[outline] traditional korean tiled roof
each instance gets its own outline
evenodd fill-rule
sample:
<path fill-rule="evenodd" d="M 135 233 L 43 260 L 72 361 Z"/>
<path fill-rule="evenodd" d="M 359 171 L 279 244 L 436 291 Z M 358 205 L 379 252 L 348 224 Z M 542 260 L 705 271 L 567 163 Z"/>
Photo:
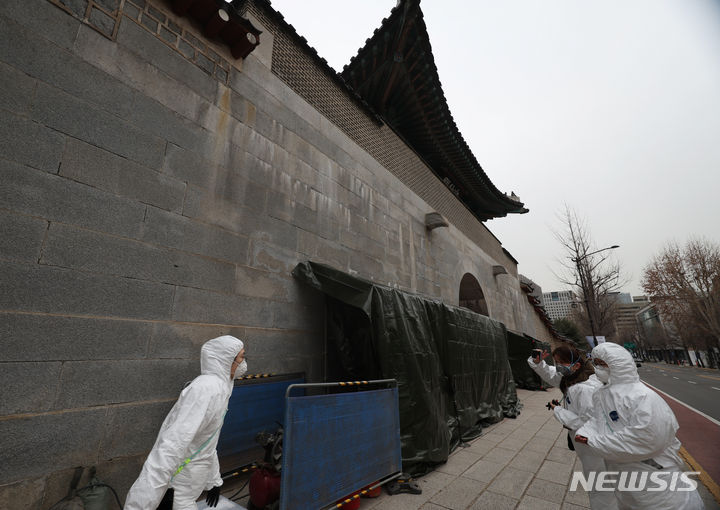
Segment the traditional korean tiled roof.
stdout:
<path fill-rule="evenodd" d="M 419 0 L 401 0 L 340 75 L 427 163 L 433 171 L 481 221 L 510 214 L 528 212 L 517 196 L 505 194 L 495 187 L 466 143 L 455 122 L 447 104 L 435 63 L 429 38 Z"/>

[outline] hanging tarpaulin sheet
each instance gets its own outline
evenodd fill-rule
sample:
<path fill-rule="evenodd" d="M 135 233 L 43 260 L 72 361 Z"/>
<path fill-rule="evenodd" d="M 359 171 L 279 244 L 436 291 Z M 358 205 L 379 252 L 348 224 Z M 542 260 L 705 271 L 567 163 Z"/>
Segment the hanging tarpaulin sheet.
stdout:
<path fill-rule="evenodd" d="M 550 352 L 550 345 L 531 338 L 527 336 L 508 331 L 507 334 L 508 352 L 508 356 L 516 387 L 531 390 L 541 390 L 549 386 L 529 367 L 527 360 L 531 355 L 533 349 L 541 349 Z M 553 364 L 552 358 L 550 357 L 546 358 L 546 363 Z"/>
<path fill-rule="evenodd" d="M 450 452 L 459 444 L 461 437 L 467 440 L 479 436 L 483 424 L 499 421 L 505 416 L 514 417 L 519 414 L 516 391 L 508 360 L 505 326 L 501 323 L 467 310 L 356 278 L 330 267 L 305 261 L 294 268 L 293 275 L 327 295 L 329 373 L 336 380 L 392 378 L 398 380 L 403 470 L 415 475 L 427 472 L 435 465 L 446 461 Z"/>

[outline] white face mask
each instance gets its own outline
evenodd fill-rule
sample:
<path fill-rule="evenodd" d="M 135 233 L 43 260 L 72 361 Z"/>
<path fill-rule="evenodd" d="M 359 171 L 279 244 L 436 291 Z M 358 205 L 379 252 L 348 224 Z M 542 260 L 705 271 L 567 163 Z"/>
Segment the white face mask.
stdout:
<path fill-rule="evenodd" d="M 243 359 L 243 360 L 237 367 L 234 374 L 234 379 L 238 379 L 242 377 L 246 374 L 247 370 L 247 364 L 246 360 Z"/>
<path fill-rule="evenodd" d="M 604 383 L 608 383 L 610 375 L 610 371 L 609 368 L 600 366 L 595 366 L 594 368 L 596 377 L 602 382 Z"/>

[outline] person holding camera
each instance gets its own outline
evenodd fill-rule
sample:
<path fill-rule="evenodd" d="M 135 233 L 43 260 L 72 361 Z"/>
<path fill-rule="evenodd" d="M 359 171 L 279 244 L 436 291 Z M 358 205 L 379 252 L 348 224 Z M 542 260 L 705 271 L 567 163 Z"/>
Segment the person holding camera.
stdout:
<path fill-rule="evenodd" d="M 681 445 L 676 435 L 679 426 L 674 414 L 663 398 L 640 381 L 636 365 L 629 351 L 622 346 L 612 343 L 603 343 L 593 349 L 592 356 L 597 377 L 606 384 L 593 394 L 591 418 L 575 433 L 576 444 L 581 445 L 604 458 L 608 470 L 617 473 L 617 477 L 634 488 L 616 491 L 620 509 L 687 510 L 701 510 L 704 506 L 697 490 L 680 476 L 686 468 L 683 460 L 678 455 Z"/>
<path fill-rule="evenodd" d="M 552 410 L 556 419 L 569 431 L 568 447 L 575 451 L 581 462 L 583 471 L 587 478 L 589 472 L 605 471 L 606 467 L 604 459 L 582 444 L 577 443 L 574 439 L 575 434 L 592 415 L 593 393 L 604 384 L 594 374 L 593 366 L 575 347 L 568 345 L 561 345 L 551 352 L 556 366 L 548 365 L 544 360 L 550 356 L 549 352 L 536 349 L 528 360 L 529 366 L 547 383 L 559 387 L 563 395 L 561 403 L 556 400 L 548 403 L 548 409 Z M 612 492 L 604 492 L 592 490 L 589 494 L 591 508 L 613 510 L 618 508 L 616 497 Z"/>

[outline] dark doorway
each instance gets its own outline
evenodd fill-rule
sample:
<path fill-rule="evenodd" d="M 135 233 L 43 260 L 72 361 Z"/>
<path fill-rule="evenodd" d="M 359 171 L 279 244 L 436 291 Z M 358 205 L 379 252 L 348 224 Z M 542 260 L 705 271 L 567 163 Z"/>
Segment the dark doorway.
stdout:
<path fill-rule="evenodd" d="M 482 290 L 479 283 L 475 277 L 469 273 L 466 273 L 463 277 L 460 284 L 459 299 L 459 306 L 462 307 L 467 308 L 477 313 L 487 316 L 489 316 L 487 304 Z"/>

